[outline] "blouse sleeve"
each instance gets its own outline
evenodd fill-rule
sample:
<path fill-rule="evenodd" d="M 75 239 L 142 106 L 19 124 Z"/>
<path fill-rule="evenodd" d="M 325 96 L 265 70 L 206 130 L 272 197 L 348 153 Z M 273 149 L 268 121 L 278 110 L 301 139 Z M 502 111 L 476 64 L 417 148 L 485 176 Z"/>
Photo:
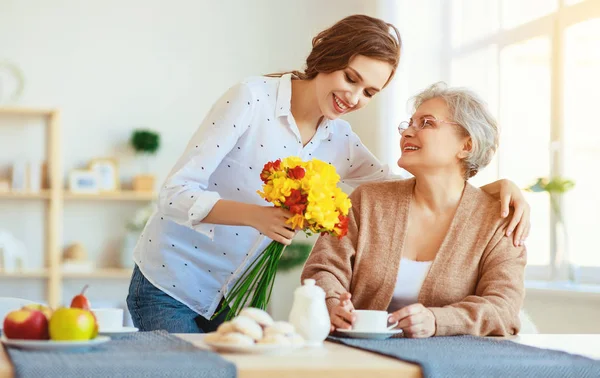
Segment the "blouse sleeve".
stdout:
<path fill-rule="evenodd" d="M 347 175 L 342 178 L 344 184 L 348 185 L 354 188 L 366 183 L 384 181 L 403 179 L 411 177 L 411 175 L 403 169 L 400 174 L 394 174 L 387 164 L 382 164 L 367 148 L 356 134 L 352 133 L 349 138 L 350 162 L 350 168 Z"/>
<path fill-rule="evenodd" d="M 220 198 L 217 192 L 208 190 L 208 182 L 211 175 L 216 169 L 224 158 L 235 146 L 237 142 L 249 125 L 253 110 L 252 92 L 246 84 L 240 83 L 228 90 L 213 106 L 191 139 L 184 154 L 177 163 L 160 191 L 158 206 L 160 211 L 171 220 L 179 224 L 192 228 L 212 239 L 213 235 L 213 225 L 202 222 Z"/>

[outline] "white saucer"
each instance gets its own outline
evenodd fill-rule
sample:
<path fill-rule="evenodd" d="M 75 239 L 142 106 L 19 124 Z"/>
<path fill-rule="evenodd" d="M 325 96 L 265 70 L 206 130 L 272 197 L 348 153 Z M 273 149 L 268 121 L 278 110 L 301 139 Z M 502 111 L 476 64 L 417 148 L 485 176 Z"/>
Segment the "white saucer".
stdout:
<path fill-rule="evenodd" d="M 88 349 L 94 346 L 110 341 L 110 337 L 106 336 L 97 336 L 95 339 L 82 341 L 65 341 L 43 340 L 34 340 L 12 339 L 8 339 L 3 334 L 0 340 L 5 346 L 29 350 L 81 350 Z"/>
<path fill-rule="evenodd" d="M 341 329 L 337 328 L 336 331 L 337 332 L 351 338 L 364 339 L 386 339 L 392 337 L 392 336 L 403 332 L 402 329 L 396 329 L 381 331 L 364 331 Z"/>
<path fill-rule="evenodd" d="M 266 344 L 242 345 L 238 345 L 223 343 L 203 341 L 215 351 L 226 353 L 260 354 L 280 353 L 284 353 L 290 351 L 296 350 L 304 347 L 304 344 L 296 345 L 288 345 Z"/>
<path fill-rule="evenodd" d="M 106 335 L 116 334 L 129 333 L 137 332 L 139 328 L 133 327 L 120 327 L 122 328 L 115 329 L 111 329 L 99 330 L 99 334 Z"/>

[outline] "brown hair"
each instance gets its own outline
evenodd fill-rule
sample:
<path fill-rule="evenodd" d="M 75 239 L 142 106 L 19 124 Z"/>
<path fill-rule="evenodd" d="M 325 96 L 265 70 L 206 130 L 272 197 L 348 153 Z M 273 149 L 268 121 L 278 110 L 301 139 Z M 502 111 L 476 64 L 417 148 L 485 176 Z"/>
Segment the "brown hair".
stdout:
<path fill-rule="evenodd" d="M 302 80 L 312 80 L 320 73 L 329 73 L 346 68 L 353 57 L 360 55 L 389 63 L 393 68 L 391 73 L 385 85 L 387 85 L 393 77 L 399 62 L 401 49 L 401 35 L 395 26 L 380 19 L 364 15 L 352 15 L 341 20 L 329 28 L 319 33 L 312 41 L 312 50 L 306 60 L 306 68 L 304 72 L 298 71 L 292 71 L 281 73 L 276 73 L 265 75 L 271 77 L 277 77 L 290 73 Z"/>

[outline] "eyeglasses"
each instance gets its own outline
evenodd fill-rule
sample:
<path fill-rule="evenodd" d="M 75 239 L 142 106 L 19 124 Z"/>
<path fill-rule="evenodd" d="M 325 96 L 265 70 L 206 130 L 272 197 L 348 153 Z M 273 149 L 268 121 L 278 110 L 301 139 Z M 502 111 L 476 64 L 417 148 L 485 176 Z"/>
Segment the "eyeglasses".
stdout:
<path fill-rule="evenodd" d="M 428 129 L 436 128 L 438 123 L 444 123 L 449 124 L 458 125 L 458 123 L 442 120 L 439 120 L 435 118 L 431 117 L 425 117 L 417 120 L 404 121 L 399 124 L 398 129 L 399 133 L 402 134 L 411 127 L 418 132 L 423 129 L 430 128 Z"/>

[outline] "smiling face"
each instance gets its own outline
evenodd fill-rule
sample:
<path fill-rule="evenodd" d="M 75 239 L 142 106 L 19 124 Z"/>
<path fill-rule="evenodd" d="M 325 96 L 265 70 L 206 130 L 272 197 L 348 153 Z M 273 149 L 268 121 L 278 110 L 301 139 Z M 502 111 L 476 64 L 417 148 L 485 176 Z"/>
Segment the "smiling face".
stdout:
<path fill-rule="evenodd" d="M 401 156 L 398 162 L 398 166 L 408 171 L 413 175 L 417 175 L 422 172 L 435 171 L 446 169 L 461 173 L 463 169 L 461 162 L 468 156 L 471 145 L 470 138 L 461 126 L 454 124 L 448 106 L 442 98 L 433 98 L 421 104 L 410 119 L 416 125 L 425 125 L 422 129 L 411 127 L 404 131 L 400 140 Z"/>
<path fill-rule="evenodd" d="M 393 68 L 389 63 L 359 55 L 357 55 L 349 61 L 348 67 L 329 73 L 321 73 L 316 76 L 315 81 L 316 94 L 321 113 L 328 119 L 335 119 L 344 114 L 360 109 L 369 103 L 373 96 L 377 94 L 384 86 L 387 82 L 392 72 Z"/>

